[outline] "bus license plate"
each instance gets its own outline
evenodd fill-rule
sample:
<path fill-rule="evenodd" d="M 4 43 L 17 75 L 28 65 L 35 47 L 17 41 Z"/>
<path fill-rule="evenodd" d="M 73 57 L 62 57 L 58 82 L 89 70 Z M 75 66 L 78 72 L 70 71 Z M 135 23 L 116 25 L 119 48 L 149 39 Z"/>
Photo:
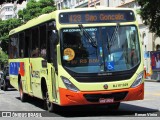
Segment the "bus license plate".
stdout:
<path fill-rule="evenodd" d="M 99 101 L 99 103 L 113 103 L 114 101 L 114 99 L 113 98 L 109 98 L 105 99 L 106 98 L 100 98 Z"/>

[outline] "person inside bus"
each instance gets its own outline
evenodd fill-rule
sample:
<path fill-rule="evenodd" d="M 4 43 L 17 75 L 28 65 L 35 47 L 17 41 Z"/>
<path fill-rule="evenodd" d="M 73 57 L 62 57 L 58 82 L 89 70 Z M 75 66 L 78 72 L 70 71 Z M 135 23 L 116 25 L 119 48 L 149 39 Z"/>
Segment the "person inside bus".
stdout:
<path fill-rule="evenodd" d="M 33 50 L 31 54 L 32 57 L 38 57 L 39 55 L 39 48 L 36 46 Z"/>
<path fill-rule="evenodd" d="M 41 56 L 44 58 L 46 58 L 46 46 L 47 45 L 43 44 L 41 50 Z"/>
<path fill-rule="evenodd" d="M 24 56 L 24 52 L 22 48 L 20 51 L 20 57 L 23 58 Z"/>
<path fill-rule="evenodd" d="M 137 59 L 138 61 L 135 48 L 134 46 L 131 50 L 130 56 L 131 58 L 131 66 L 133 66 L 138 62 Z"/>

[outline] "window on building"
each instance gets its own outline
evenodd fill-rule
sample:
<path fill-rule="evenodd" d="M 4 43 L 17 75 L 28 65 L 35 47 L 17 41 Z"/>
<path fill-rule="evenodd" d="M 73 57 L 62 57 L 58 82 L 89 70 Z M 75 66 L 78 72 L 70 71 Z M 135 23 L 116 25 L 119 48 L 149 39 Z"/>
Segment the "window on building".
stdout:
<path fill-rule="evenodd" d="M 146 33 L 143 33 L 142 37 L 143 41 L 143 42 L 146 46 L 147 42 L 146 44 L 147 41 L 146 40 Z"/>
<path fill-rule="evenodd" d="M 11 7 L 6 7 L 5 10 L 8 11 L 13 11 L 13 8 Z"/>
<path fill-rule="evenodd" d="M 97 3 L 96 6 L 100 6 L 100 3 Z"/>
<path fill-rule="evenodd" d="M 12 15 L 5 15 L 5 19 L 9 19 L 12 18 Z"/>

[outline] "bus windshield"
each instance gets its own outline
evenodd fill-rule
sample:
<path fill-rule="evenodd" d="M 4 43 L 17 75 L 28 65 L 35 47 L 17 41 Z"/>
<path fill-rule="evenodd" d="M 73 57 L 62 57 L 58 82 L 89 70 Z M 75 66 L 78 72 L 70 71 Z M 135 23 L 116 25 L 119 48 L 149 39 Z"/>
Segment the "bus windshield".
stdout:
<path fill-rule="evenodd" d="M 138 65 L 140 61 L 140 49 L 139 45 L 138 32 L 136 26 L 132 25 L 127 25 L 123 26 L 118 24 L 115 26 L 91 27 L 75 28 L 62 29 L 61 49 L 62 57 L 62 65 L 66 68 L 74 72 L 79 73 L 93 73 L 108 72 L 112 72 L 123 71 L 131 69 Z M 95 42 L 96 47 L 92 45 L 94 40 L 94 44 Z M 86 33 L 89 37 L 85 36 Z"/>

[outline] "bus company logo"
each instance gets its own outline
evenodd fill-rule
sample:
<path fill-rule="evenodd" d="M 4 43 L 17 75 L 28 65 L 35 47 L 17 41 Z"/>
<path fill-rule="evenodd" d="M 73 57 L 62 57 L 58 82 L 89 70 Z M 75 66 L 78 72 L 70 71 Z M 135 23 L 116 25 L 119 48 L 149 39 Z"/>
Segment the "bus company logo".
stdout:
<path fill-rule="evenodd" d="M 108 85 L 106 83 L 103 87 L 104 89 L 108 89 Z"/>
<path fill-rule="evenodd" d="M 32 77 L 39 78 L 40 78 L 40 72 L 38 71 L 32 71 Z"/>

